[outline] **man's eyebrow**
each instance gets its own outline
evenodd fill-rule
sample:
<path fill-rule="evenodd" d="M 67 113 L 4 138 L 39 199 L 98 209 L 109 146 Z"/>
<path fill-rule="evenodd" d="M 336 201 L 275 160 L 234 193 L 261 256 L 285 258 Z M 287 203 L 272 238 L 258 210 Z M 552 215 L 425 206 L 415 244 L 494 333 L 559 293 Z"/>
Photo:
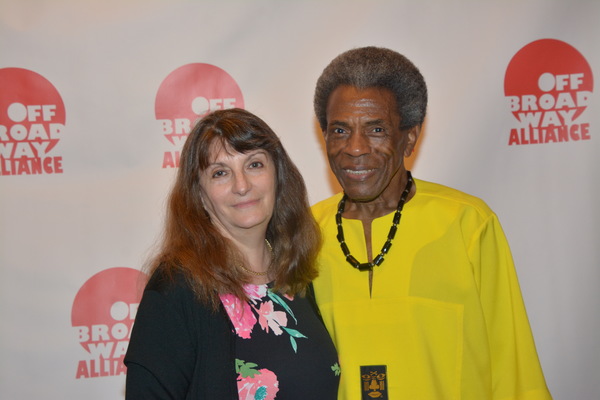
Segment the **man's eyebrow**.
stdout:
<path fill-rule="evenodd" d="M 346 122 L 338 120 L 333 120 L 327 125 L 332 125 L 346 127 L 351 126 Z"/>
<path fill-rule="evenodd" d="M 366 125 L 370 126 L 375 125 L 381 125 L 386 123 L 386 121 L 382 119 L 377 119 L 373 120 L 370 120 L 366 122 Z"/>
<path fill-rule="evenodd" d="M 369 126 L 378 125 L 382 125 L 386 123 L 387 122 L 383 119 L 373 119 L 375 120 L 370 120 L 366 121 L 365 125 Z M 329 123 L 329 125 L 339 126 L 346 127 L 350 126 L 347 122 L 338 120 L 334 120 Z"/>

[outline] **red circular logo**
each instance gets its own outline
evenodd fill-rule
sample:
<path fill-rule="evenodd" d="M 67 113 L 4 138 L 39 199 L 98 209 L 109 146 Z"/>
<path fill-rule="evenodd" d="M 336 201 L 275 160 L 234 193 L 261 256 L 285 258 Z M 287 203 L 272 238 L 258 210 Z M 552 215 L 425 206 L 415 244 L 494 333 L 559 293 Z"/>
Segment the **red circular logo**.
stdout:
<path fill-rule="evenodd" d="M 193 63 L 178 68 L 168 75 L 158 89 L 155 104 L 155 116 L 159 123 L 163 134 L 171 144 L 172 149 L 166 152 L 163 161 L 163 168 L 178 167 L 179 152 L 195 121 L 212 111 L 231 108 L 244 108 L 244 101 L 240 88 L 232 77 L 225 71 L 211 64 Z"/>
<path fill-rule="evenodd" d="M 21 175 L 51 173 L 62 173 L 62 157 L 50 155 L 52 150 L 60 140 L 64 131 L 65 117 L 65 108 L 61 96 L 53 85 L 45 78 L 39 74 L 29 70 L 18 68 L 2 68 L 0 72 L 0 125 L 0 175 Z"/>
<path fill-rule="evenodd" d="M 543 39 L 531 43 L 522 48 L 511 60 L 506 71 L 504 87 L 510 110 L 519 123 L 521 131 L 516 129 L 511 132 L 510 144 L 542 143 L 589 139 L 589 123 L 577 121 L 590 102 L 593 86 L 593 78 L 591 68 L 582 54 L 569 44 L 555 39 Z"/>
<path fill-rule="evenodd" d="M 71 316 L 72 326 L 76 329 L 77 340 L 90 355 L 88 359 L 79 361 L 76 378 L 119 375 L 125 373 L 125 368 L 122 363 L 129 341 L 129 337 L 141 296 L 146 275 L 135 269 L 118 267 L 105 270 L 98 273 L 85 282 L 78 292 L 73 303 Z"/>

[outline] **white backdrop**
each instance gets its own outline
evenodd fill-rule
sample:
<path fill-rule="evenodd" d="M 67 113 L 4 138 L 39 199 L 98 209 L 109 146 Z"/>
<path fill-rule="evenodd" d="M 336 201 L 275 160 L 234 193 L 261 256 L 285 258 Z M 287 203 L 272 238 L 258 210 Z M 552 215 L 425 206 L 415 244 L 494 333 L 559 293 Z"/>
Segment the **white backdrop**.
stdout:
<path fill-rule="evenodd" d="M 58 143 L 46 155 L 61 158 L 62 173 L 0 174 L 0 399 L 123 399 L 124 377 L 108 360 L 99 368 L 81 344 L 95 336 L 98 346 L 126 344 L 129 317 L 135 313 L 135 300 L 117 299 L 108 295 L 124 291 L 106 282 L 125 281 L 126 271 L 139 270 L 160 231 L 165 200 L 175 169 L 163 167 L 163 156 L 170 148 L 154 112 L 159 85 L 178 67 L 195 63 L 211 64 L 225 71 L 238 84 L 246 108 L 264 118 L 277 132 L 308 183 L 312 204 L 334 193 L 312 109 L 312 94 L 317 77 L 332 57 L 352 47 L 367 45 L 387 46 L 408 56 L 421 69 L 430 89 L 428 116 L 418 150 L 409 162 L 416 177 L 448 185 L 484 198 L 499 216 L 511 245 L 537 346 L 550 390 L 556 399 L 600 399 L 600 331 L 599 214 L 592 200 L 599 198 L 600 105 L 594 93 L 578 121 L 589 123 L 589 139 L 556 143 L 508 146 L 509 132 L 517 126 L 503 91 L 508 62 L 525 46 L 541 39 L 556 39 L 578 49 L 596 78 L 600 77 L 600 2 L 592 1 L 384 1 L 160 1 L 0 0 L 0 99 L 19 103 L 7 82 L 15 76 L 8 68 L 19 68 L 42 76 L 53 85 L 64 104 L 65 121 Z M 6 109 L 0 109 L 0 154 L 9 159 L 9 122 Z M 93 308 L 107 303 L 114 327 L 103 313 Z M 570 64 L 564 74 L 579 72 Z M 86 293 L 87 283 L 99 291 Z"/>

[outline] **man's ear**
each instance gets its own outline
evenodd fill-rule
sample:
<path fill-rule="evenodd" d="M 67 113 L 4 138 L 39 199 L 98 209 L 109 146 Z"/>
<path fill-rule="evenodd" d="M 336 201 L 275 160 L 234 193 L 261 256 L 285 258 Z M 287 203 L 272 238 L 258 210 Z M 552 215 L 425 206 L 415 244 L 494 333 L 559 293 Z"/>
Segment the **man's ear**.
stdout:
<path fill-rule="evenodd" d="M 407 144 L 404 151 L 404 155 L 405 157 L 409 157 L 413 152 L 421 132 L 421 125 L 417 125 L 407 130 Z"/>

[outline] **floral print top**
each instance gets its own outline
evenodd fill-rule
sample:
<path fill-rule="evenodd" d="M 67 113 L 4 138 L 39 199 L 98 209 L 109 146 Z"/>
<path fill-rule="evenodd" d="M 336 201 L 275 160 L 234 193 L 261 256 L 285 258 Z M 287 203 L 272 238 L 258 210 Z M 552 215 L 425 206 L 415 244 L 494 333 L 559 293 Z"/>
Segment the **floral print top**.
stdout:
<path fill-rule="evenodd" d="M 340 374 L 337 353 L 327 331 L 306 296 L 291 296 L 282 295 L 271 290 L 272 284 L 255 285 L 249 284 L 244 287 L 249 298 L 249 302 L 243 302 L 233 295 L 221 295 L 221 300 L 235 329 L 236 337 L 236 367 L 239 398 L 245 400 L 301 399 L 336 399 Z"/>

